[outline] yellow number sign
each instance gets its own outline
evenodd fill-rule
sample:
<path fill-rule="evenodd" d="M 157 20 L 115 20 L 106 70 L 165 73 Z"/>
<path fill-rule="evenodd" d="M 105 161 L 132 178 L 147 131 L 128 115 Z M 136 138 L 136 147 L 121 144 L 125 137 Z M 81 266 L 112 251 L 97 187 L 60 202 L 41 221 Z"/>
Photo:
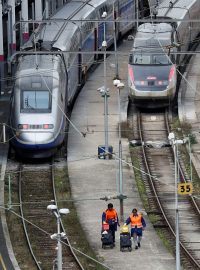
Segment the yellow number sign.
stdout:
<path fill-rule="evenodd" d="M 178 194 L 181 195 L 191 195 L 193 191 L 193 187 L 192 183 L 179 183 L 178 186 Z"/>

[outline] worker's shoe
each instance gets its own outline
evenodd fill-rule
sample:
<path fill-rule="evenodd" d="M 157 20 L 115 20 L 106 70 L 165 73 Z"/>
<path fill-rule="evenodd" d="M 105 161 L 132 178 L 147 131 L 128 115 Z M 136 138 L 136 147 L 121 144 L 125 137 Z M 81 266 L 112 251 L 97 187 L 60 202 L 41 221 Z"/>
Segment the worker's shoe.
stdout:
<path fill-rule="evenodd" d="M 138 244 L 139 249 L 141 246 L 140 241 Z"/>
<path fill-rule="evenodd" d="M 138 246 L 135 246 L 135 249 L 138 249 Z"/>

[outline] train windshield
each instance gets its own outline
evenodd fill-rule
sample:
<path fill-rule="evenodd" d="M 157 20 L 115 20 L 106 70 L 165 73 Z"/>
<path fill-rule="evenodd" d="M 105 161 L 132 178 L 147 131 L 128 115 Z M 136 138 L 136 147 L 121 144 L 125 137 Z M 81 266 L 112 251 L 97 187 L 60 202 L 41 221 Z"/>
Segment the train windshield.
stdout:
<path fill-rule="evenodd" d="M 28 113 L 28 112 L 33 113 L 46 113 L 51 112 L 51 100 L 50 96 L 49 91 L 45 90 L 24 90 L 20 93 L 22 93 L 21 100 L 21 112 Z"/>
<path fill-rule="evenodd" d="M 130 64 L 139 65 L 168 65 L 172 64 L 172 63 L 168 55 L 164 54 L 146 54 L 140 53 L 142 54 L 135 54 L 135 52 L 131 58 L 130 56 L 129 62 Z"/>

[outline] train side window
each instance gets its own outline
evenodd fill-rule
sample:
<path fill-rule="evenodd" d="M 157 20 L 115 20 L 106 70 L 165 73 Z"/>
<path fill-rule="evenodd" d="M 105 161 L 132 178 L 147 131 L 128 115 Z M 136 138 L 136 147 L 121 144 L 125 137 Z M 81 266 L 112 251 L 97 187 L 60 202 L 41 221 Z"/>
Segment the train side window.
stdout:
<path fill-rule="evenodd" d="M 78 32 L 73 36 L 72 40 L 71 38 L 70 51 L 74 51 L 78 50 L 79 41 Z M 74 60 L 75 54 L 71 53 L 69 56 L 69 61 L 68 59 L 69 65 L 70 65 L 72 61 L 73 58 Z"/>

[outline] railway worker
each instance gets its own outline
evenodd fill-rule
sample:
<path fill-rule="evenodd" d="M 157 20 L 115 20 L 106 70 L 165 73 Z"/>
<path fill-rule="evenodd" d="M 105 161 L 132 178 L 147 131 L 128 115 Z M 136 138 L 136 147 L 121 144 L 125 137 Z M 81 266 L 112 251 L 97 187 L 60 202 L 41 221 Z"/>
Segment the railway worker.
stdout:
<path fill-rule="evenodd" d="M 107 207 L 109 207 L 103 211 L 102 218 L 102 225 L 103 223 L 107 223 L 109 224 L 109 228 L 112 232 L 114 244 L 115 242 L 115 231 L 117 231 L 117 225 L 120 226 L 119 223 L 119 221 L 117 211 L 113 208 L 113 204 L 111 203 L 109 203 Z"/>
<path fill-rule="evenodd" d="M 128 225 L 130 222 L 131 226 L 131 235 L 133 238 L 134 243 L 135 245 L 135 249 L 138 249 L 138 247 L 141 247 L 141 242 L 143 231 L 146 226 L 146 223 L 141 213 L 138 213 L 136 208 L 135 207 L 132 211 L 132 213 L 127 219 L 124 225 Z"/>

